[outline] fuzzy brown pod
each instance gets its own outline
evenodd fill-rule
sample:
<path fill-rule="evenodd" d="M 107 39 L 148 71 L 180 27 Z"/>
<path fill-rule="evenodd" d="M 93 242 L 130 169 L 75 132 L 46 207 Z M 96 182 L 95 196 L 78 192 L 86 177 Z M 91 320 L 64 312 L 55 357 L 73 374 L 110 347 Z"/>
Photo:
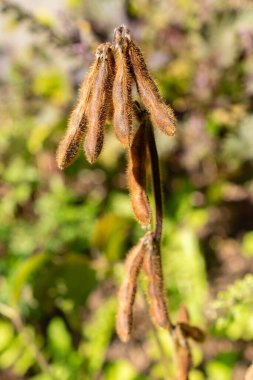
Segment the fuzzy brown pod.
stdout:
<path fill-rule="evenodd" d="M 179 309 L 178 318 L 178 322 L 181 322 L 186 324 L 189 323 L 190 319 L 189 313 L 187 307 L 183 304 L 181 304 Z"/>
<path fill-rule="evenodd" d="M 106 121 L 111 111 L 112 95 L 112 85 L 114 78 L 115 68 L 114 58 L 112 48 L 110 43 L 100 44 L 97 51 L 97 55 L 100 55 L 101 64 L 98 71 L 97 76 L 93 84 L 93 89 L 90 100 L 87 106 L 86 112 L 87 124 L 87 131 L 84 143 L 84 149 L 87 159 L 90 163 L 94 163 L 98 157 L 102 149 L 104 137 L 104 129 Z"/>
<path fill-rule="evenodd" d="M 150 225 L 151 221 L 151 211 L 149 202 L 148 197 L 146 191 L 146 136 L 145 123 L 141 123 L 136 132 L 132 142 L 131 146 L 128 151 L 129 161 L 128 170 L 128 174 L 129 188 L 132 204 L 133 209 L 136 217 L 139 222 L 144 225 Z"/>
<path fill-rule="evenodd" d="M 244 380 L 252 380 L 253 378 L 253 364 L 251 364 L 247 370 L 245 376 Z"/>
<path fill-rule="evenodd" d="M 133 72 L 137 87 L 139 93 L 142 101 L 145 107 L 150 114 L 151 120 L 154 125 L 167 135 L 172 136 L 175 134 L 176 128 L 176 120 L 172 108 L 168 105 L 165 102 L 161 96 L 157 87 L 155 83 L 150 75 L 142 53 L 140 49 L 131 39 L 129 33 L 126 33 L 126 38 L 129 39 L 129 55 L 131 63 L 132 72 Z"/>
<path fill-rule="evenodd" d="M 197 342 L 201 343 L 204 342 L 205 338 L 205 333 L 198 327 L 187 323 L 181 322 L 177 323 L 179 324 L 183 333 L 186 338 L 190 338 Z"/>
<path fill-rule="evenodd" d="M 196 326 L 191 325 L 188 311 L 185 305 L 181 304 L 180 306 L 178 318 L 178 324 L 181 330 L 185 337 L 186 338 L 190 338 L 196 341 L 202 343 L 205 339 L 205 334 L 202 329 Z"/>
<path fill-rule="evenodd" d="M 133 307 L 135 299 L 138 278 L 141 268 L 143 261 L 144 254 L 144 250 L 143 239 L 141 239 L 137 245 L 131 249 L 127 257 L 125 264 L 125 268 L 124 279 L 119 291 L 119 303 L 118 312 L 116 320 L 116 330 L 120 338 L 123 342 L 127 342 L 130 338 L 132 329 L 133 319 Z"/>
<path fill-rule="evenodd" d="M 146 274 L 148 283 L 147 285 L 148 289 L 148 296 L 150 307 L 150 312 L 151 318 L 154 324 L 159 326 L 165 329 L 170 329 L 172 325 L 168 315 L 167 304 L 164 292 L 163 276 L 162 272 L 161 257 L 159 244 L 152 239 L 152 233 L 150 236 L 145 245 L 145 253 L 143 266 L 145 274 Z"/>
<path fill-rule="evenodd" d="M 116 69 L 116 73 L 113 85 L 113 106 L 114 110 L 113 119 L 113 125 L 116 136 L 123 145 L 126 146 L 130 144 L 131 137 L 132 123 L 132 79 L 128 51 L 128 40 L 125 40 L 122 35 L 122 28 L 116 28 L 114 34 L 115 57 Z"/>
<path fill-rule="evenodd" d="M 59 168 L 63 169 L 71 165 L 76 158 L 78 153 L 85 134 L 87 121 L 86 118 L 85 113 L 90 100 L 95 80 L 96 80 L 101 64 L 100 55 L 97 54 L 95 61 L 91 67 L 87 76 L 84 80 L 79 92 L 79 99 L 69 118 L 67 129 L 65 134 L 63 138 L 58 147 L 56 155 L 56 161 Z"/>

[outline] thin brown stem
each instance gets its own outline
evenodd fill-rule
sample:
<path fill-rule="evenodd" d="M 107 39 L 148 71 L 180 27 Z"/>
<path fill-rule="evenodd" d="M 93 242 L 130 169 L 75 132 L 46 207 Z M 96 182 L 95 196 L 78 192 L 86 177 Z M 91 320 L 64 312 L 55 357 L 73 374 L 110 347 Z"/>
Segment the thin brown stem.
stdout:
<path fill-rule="evenodd" d="M 181 331 L 179 331 L 178 333 L 177 331 L 177 336 L 175 339 L 176 352 L 177 372 L 177 380 L 188 380 L 189 378 L 189 374 L 191 367 L 191 352 L 188 340 L 185 338 Z"/>
<path fill-rule="evenodd" d="M 162 202 L 162 196 L 161 183 L 159 163 L 158 155 L 153 128 L 151 123 L 149 119 L 147 111 L 139 104 L 136 100 L 133 104 L 133 108 L 135 116 L 139 122 L 145 121 L 146 127 L 147 139 L 147 143 L 150 157 L 153 187 L 154 192 L 155 206 L 156 213 L 155 216 L 155 229 L 153 235 L 153 237 L 157 242 L 160 246 L 160 242 L 162 234 L 163 213 Z"/>
<path fill-rule="evenodd" d="M 154 239 L 158 242 L 160 242 L 162 233 L 163 214 L 162 201 L 161 181 L 160 176 L 159 161 L 158 156 L 155 139 L 153 129 L 151 124 L 148 119 L 146 123 L 147 125 L 147 133 L 148 147 L 150 155 L 152 175 L 153 186 L 155 202 L 156 215 L 155 216 L 155 222 Z"/>
<path fill-rule="evenodd" d="M 190 345 L 184 330 L 183 331 L 182 326 L 190 326 L 189 323 L 190 320 L 188 311 L 185 305 L 181 305 L 179 311 L 178 322 L 175 327 L 173 337 L 175 350 L 176 354 L 177 372 L 177 380 L 189 380 L 189 374 L 191 367 L 191 352 Z"/>

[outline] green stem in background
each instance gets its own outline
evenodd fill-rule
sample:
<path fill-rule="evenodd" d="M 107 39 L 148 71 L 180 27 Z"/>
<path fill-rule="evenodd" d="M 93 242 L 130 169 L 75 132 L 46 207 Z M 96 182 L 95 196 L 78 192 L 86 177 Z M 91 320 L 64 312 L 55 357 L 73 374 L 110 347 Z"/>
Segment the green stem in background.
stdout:
<path fill-rule="evenodd" d="M 11 321 L 15 328 L 18 333 L 22 335 L 25 343 L 28 349 L 30 350 L 42 372 L 48 374 L 52 380 L 60 380 L 55 377 L 52 373 L 50 366 L 46 359 L 34 341 L 34 339 L 27 328 L 24 324 L 18 310 L 15 309 L 5 304 L 0 303 L 0 314 Z"/>

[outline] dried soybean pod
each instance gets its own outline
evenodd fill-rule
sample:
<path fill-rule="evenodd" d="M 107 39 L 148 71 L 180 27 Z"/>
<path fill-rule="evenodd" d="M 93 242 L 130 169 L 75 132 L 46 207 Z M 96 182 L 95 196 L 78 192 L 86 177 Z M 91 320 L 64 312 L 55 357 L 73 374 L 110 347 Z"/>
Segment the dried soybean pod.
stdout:
<path fill-rule="evenodd" d="M 148 295 L 150 306 L 150 315 L 152 320 L 154 324 L 159 326 L 165 329 L 171 329 L 172 325 L 170 321 L 167 309 L 167 305 L 164 293 L 163 276 L 162 271 L 160 249 L 159 245 L 153 238 L 151 233 L 150 237 L 146 243 L 145 248 L 145 253 L 143 267 L 144 267 L 144 271 L 147 277 L 148 285 Z"/>
<path fill-rule="evenodd" d="M 139 222 L 144 225 L 149 225 L 151 222 L 151 211 L 149 201 L 146 192 L 146 136 L 145 123 L 141 123 L 138 128 L 136 132 L 131 145 L 128 151 L 129 160 L 128 171 L 128 176 L 129 188 L 132 204 L 133 209 L 136 217 Z"/>
<path fill-rule="evenodd" d="M 188 324 L 190 322 L 190 318 L 189 313 L 187 307 L 183 304 L 181 304 L 179 309 L 178 318 L 178 322 Z"/>
<path fill-rule="evenodd" d="M 139 94 L 145 107 L 150 114 L 152 123 L 167 135 L 172 136 L 175 134 L 176 126 L 176 120 L 172 108 L 168 105 L 165 102 L 161 96 L 157 87 L 150 75 L 147 67 L 142 53 L 138 46 L 132 41 L 130 37 L 129 32 L 127 32 L 126 37 L 129 41 L 129 55 L 131 63 L 131 67 L 133 72 Z"/>
<path fill-rule="evenodd" d="M 196 341 L 202 343 L 205 339 L 205 334 L 202 329 L 196 326 L 191 325 L 188 311 L 185 305 L 181 304 L 178 317 L 178 324 L 180 327 L 182 332 L 186 338 L 190 338 Z"/>
<path fill-rule="evenodd" d="M 79 92 L 79 98 L 77 104 L 73 110 L 69 119 L 67 129 L 65 134 L 57 149 L 56 158 L 57 164 L 60 169 L 63 169 L 69 166 L 75 159 L 79 151 L 80 146 L 83 140 L 86 128 L 86 121 L 85 112 L 88 104 L 90 100 L 94 82 L 98 74 L 99 68 L 101 64 L 100 58 L 100 54 L 97 52 L 95 61 L 91 67 L 89 72 L 87 76 L 84 80 Z"/>
<path fill-rule="evenodd" d="M 108 75 L 107 94 L 108 97 L 107 102 L 107 108 L 108 106 L 107 113 L 107 121 L 112 121 L 114 111 L 113 104 L 113 94 L 112 96 L 113 88 L 113 84 L 115 76 L 115 60 L 113 47 L 111 44 L 110 54 L 108 54 L 107 59 L 109 60 L 108 65 Z"/>
<path fill-rule="evenodd" d="M 182 322 L 179 322 L 179 324 L 183 333 L 186 338 L 190 338 L 197 342 L 204 342 L 205 338 L 205 334 L 203 331 L 203 330 L 196 326 L 194 326 L 190 324 Z"/>
<path fill-rule="evenodd" d="M 128 46 L 129 42 L 122 37 L 122 27 L 120 27 L 115 29 L 114 35 L 114 39 L 115 53 L 116 73 L 113 85 L 113 109 L 114 107 L 113 122 L 114 130 L 117 137 L 122 144 L 126 146 L 130 144 L 131 133 L 132 125 L 132 78 L 130 70 L 130 65 L 128 51 Z"/>
<path fill-rule="evenodd" d="M 102 62 L 98 72 L 98 74 L 94 83 L 91 98 L 87 107 L 86 113 L 87 121 L 87 131 L 84 143 L 84 148 L 87 159 L 90 163 L 94 163 L 98 157 L 102 149 L 104 136 L 104 127 L 108 116 L 109 116 L 112 98 L 112 85 L 114 73 L 114 59 L 112 49 L 110 43 L 106 43 L 99 46 L 99 51 L 102 50 L 101 57 Z"/>
<path fill-rule="evenodd" d="M 127 257 L 125 264 L 125 272 L 124 279 L 119 291 L 119 304 L 117 316 L 116 321 L 116 330 L 118 335 L 123 342 L 126 342 L 130 339 L 133 321 L 133 307 L 135 299 L 138 278 L 143 261 L 144 252 L 143 239 L 141 239 L 137 245 L 131 249 Z"/>

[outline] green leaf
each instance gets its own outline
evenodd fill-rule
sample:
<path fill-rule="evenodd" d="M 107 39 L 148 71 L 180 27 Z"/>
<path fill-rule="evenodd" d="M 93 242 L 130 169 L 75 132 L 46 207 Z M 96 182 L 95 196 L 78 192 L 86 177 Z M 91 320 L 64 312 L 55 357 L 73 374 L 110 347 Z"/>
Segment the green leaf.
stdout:
<path fill-rule="evenodd" d="M 57 356 L 63 357 L 67 357 L 71 351 L 72 350 L 72 346 L 71 337 L 69 332 L 66 327 L 66 326 L 61 318 L 57 317 L 56 317 L 51 320 L 47 330 L 47 333 L 49 341 L 53 354 Z"/>
<path fill-rule="evenodd" d="M 244 235 L 242 242 L 242 246 L 243 254 L 246 256 L 252 256 L 253 254 L 253 232 L 249 232 L 245 234 Z"/>
<path fill-rule="evenodd" d="M 37 75 L 34 81 L 33 85 L 33 89 L 35 94 L 49 98 L 56 104 L 63 104 L 69 100 L 70 96 L 70 89 L 69 84 L 65 76 L 56 69 L 52 68 L 50 71 L 47 66 L 46 70 L 41 70 Z"/>
<path fill-rule="evenodd" d="M 97 282 L 96 277 L 96 273 L 89 264 L 88 260 L 84 256 L 75 254 L 69 254 L 61 261 L 57 267 L 57 271 L 58 283 L 60 282 L 65 284 L 66 289 L 65 293 L 63 290 L 64 297 L 74 300 L 75 304 L 81 305 L 85 303 L 86 300 L 92 289 L 96 286 Z"/>
<path fill-rule="evenodd" d="M 97 374 L 101 368 L 104 362 L 105 358 L 105 354 L 113 332 L 114 330 L 115 319 L 116 309 L 116 302 L 115 298 L 110 298 L 102 305 L 101 305 L 93 315 L 92 322 L 84 324 L 84 334 L 86 342 L 83 348 L 84 353 L 88 354 L 87 360 L 88 362 L 88 370 L 91 375 L 91 378 L 95 378 L 95 374 Z"/>
<path fill-rule="evenodd" d="M 207 369 L 208 379 L 211 380 L 218 380 L 216 379 L 223 380 L 231 380 L 232 370 L 225 365 L 221 363 L 213 361 L 212 361 L 207 364 Z"/>
<path fill-rule="evenodd" d="M 111 213 L 104 216 L 97 221 L 93 234 L 92 245 L 96 247 L 105 252 L 106 256 L 110 261 L 114 261 L 120 258 L 124 250 L 126 238 L 129 228 L 129 220 L 121 216 Z"/>
<path fill-rule="evenodd" d="M 35 273 L 45 262 L 49 258 L 48 254 L 44 253 L 39 253 L 41 254 L 37 254 L 30 257 L 21 264 L 20 265 L 15 275 L 13 282 L 11 294 L 11 303 L 13 306 L 17 306 L 20 300 L 21 295 L 23 287 L 28 281 L 31 275 Z"/>
<path fill-rule="evenodd" d="M 113 380 L 117 379 L 124 380 L 136 380 L 137 378 L 137 372 L 133 366 L 127 361 L 125 360 L 119 360 L 118 362 L 112 363 L 109 364 L 106 369 L 105 380 Z M 142 378 L 145 379 L 142 377 L 138 377 L 138 380 Z"/>
<path fill-rule="evenodd" d="M 41 269 L 40 276 L 34 277 L 32 283 L 34 296 L 40 305 L 41 310 L 47 314 L 51 314 L 55 308 L 56 298 L 57 300 L 57 305 L 64 309 L 67 301 L 68 301 L 70 310 L 79 306 L 84 305 L 89 294 L 97 285 L 96 273 L 85 256 L 77 254 L 71 253 L 69 254 L 51 261 L 46 267 Z"/>
<path fill-rule="evenodd" d="M 4 350 L 9 346 L 11 342 L 14 337 L 14 330 L 10 322 L 1 320 L 0 323 L 0 338 L 1 336 L 0 343 L 0 352 Z"/>

